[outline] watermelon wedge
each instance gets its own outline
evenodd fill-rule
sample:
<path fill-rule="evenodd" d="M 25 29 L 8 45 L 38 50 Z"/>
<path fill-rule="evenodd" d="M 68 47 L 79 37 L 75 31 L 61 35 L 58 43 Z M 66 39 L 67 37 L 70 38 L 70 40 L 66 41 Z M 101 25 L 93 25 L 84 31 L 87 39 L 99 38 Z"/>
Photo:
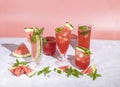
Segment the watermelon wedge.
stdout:
<path fill-rule="evenodd" d="M 14 52 L 13 50 L 12 55 L 14 55 L 16 57 L 22 57 L 22 58 L 26 57 L 31 56 L 31 55 L 28 49 L 24 43 L 21 43 L 19 47 L 18 45 L 18 47 Z"/>
<path fill-rule="evenodd" d="M 34 29 L 31 27 L 27 28 L 24 28 L 24 29 L 26 33 L 28 43 L 29 42 L 31 42 L 31 37 L 32 39 Z"/>
<path fill-rule="evenodd" d="M 82 74 L 91 74 L 95 72 L 96 66 L 94 65 L 92 65 L 90 66 L 84 70 L 83 69 Z"/>
<path fill-rule="evenodd" d="M 54 67 L 54 71 L 60 74 L 66 71 L 69 67 L 69 65 L 65 65 L 67 66 L 62 66 L 55 68 Z"/>
<path fill-rule="evenodd" d="M 31 76 L 35 75 L 36 71 L 32 70 L 30 67 L 22 65 L 17 66 L 19 67 L 13 67 L 9 68 L 10 72 L 14 75 L 18 77 L 22 75 L 23 74 L 25 74 L 29 77 L 33 77 Z"/>

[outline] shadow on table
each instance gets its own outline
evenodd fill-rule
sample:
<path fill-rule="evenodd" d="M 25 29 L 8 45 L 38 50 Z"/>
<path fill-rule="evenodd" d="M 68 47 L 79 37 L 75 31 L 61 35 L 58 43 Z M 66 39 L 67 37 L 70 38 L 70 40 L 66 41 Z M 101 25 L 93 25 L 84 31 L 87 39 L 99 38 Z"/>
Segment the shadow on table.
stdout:
<path fill-rule="evenodd" d="M 71 39 L 70 41 L 70 45 L 75 49 L 78 44 L 78 43 L 77 39 Z"/>
<path fill-rule="evenodd" d="M 57 59 L 59 58 L 59 52 L 56 48 L 56 51 L 54 55 L 51 57 L 55 57 L 53 58 Z"/>
<path fill-rule="evenodd" d="M 11 51 L 10 57 L 11 56 L 13 56 L 12 53 L 19 45 L 17 45 L 12 43 L 8 44 L 9 43 L 6 44 L 2 44 L 2 46 L 3 46 L 10 51 Z"/>
<path fill-rule="evenodd" d="M 19 45 L 11 43 L 5 43 L 7 44 L 2 44 L 2 46 L 9 50 L 10 52 L 11 50 L 10 56 L 14 57 L 16 57 L 12 55 L 12 53 Z M 31 62 L 32 61 L 31 57 L 27 57 L 23 59 L 27 61 L 27 62 Z"/>
<path fill-rule="evenodd" d="M 73 55 L 67 55 L 68 59 L 73 67 L 79 68 L 75 65 L 75 56 Z"/>

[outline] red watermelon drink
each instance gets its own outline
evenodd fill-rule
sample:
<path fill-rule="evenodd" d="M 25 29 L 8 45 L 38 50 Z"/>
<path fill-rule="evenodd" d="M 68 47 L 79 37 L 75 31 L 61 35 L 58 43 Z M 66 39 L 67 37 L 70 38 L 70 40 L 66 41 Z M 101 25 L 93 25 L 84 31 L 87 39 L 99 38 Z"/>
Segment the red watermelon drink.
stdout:
<path fill-rule="evenodd" d="M 90 56 L 91 52 L 86 48 L 79 46 L 77 46 L 75 50 L 75 63 L 77 67 L 81 69 L 85 69 L 89 66 L 90 62 Z"/>
<path fill-rule="evenodd" d="M 84 25 L 82 26 L 78 26 L 78 46 L 82 46 L 89 49 L 90 45 L 90 41 L 91 31 L 91 26 L 88 26 Z"/>
<path fill-rule="evenodd" d="M 25 28 L 25 32 L 27 32 L 27 38 L 28 40 L 31 44 L 32 56 L 32 60 L 35 61 L 39 61 L 41 59 L 42 51 L 42 36 L 44 28 Z"/>
<path fill-rule="evenodd" d="M 56 50 L 56 41 L 55 37 L 49 36 L 48 37 L 44 37 L 43 40 L 43 50 L 44 54 L 51 56 L 55 54 Z"/>
<path fill-rule="evenodd" d="M 65 59 L 65 55 L 70 43 L 71 30 L 73 30 L 73 26 L 68 22 L 66 22 L 66 26 L 62 27 L 59 27 L 55 29 L 56 41 L 57 45 L 60 55 L 60 60 L 64 61 Z"/>

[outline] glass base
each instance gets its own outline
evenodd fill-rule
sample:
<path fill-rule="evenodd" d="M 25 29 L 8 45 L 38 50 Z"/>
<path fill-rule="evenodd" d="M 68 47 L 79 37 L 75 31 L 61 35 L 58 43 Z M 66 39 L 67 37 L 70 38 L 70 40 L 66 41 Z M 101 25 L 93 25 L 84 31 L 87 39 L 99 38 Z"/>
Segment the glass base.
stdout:
<path fill-rule="evenodd" d="M 62 58 L 55 61 L 55 62 L 57 66 L 65 66 L 70 65 L 70 61 L 69 60 L 64 58 L 63 60 Z"/>

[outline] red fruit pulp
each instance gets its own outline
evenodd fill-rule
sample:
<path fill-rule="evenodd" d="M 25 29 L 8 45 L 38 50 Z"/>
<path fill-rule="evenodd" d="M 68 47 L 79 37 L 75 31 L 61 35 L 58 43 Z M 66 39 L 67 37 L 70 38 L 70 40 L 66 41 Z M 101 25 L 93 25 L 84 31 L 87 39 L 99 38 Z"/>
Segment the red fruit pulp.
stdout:
<path fill-rule="evenodd" d="M 90 62 L 90 55 L 88 55 L 84 53 L 79 50 L 76 49 L 75 54 L 75 63 L 77 67 L 78 65 L 78 68 L 83 69 L 85 69 L 89 66 Z"/>
<path fill-rule="evenodd" d="M 56 42 L 60 52 L 62 53 L 60 54 L 65 54 L 69 46 L 70 41 L 71 31 L 68 27 L 64 27 L 62 31 L 58 32 L 56 32 Z"/>
<path fill-rule="evenodd" d="M 56 41 L 55 37 L 49 36 L 44 38 L 47 40 L 45 44 L 43 40 L 43 50 L 44 54 L 49 55 L 54 55 L 56 51 Z"/>
<path fill-rule="evenodd" d="M 86 30 L 82 30 L 78 29 L 78 46 L 81 46 L 89 49 L 90 45 L 90 39 L 91 31 L 90 27 L 86 26 L 85 27 L 89 28 Z"/>

